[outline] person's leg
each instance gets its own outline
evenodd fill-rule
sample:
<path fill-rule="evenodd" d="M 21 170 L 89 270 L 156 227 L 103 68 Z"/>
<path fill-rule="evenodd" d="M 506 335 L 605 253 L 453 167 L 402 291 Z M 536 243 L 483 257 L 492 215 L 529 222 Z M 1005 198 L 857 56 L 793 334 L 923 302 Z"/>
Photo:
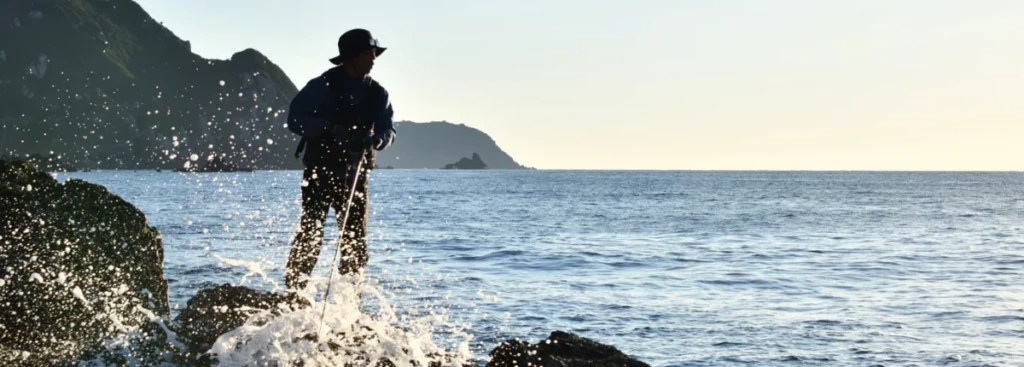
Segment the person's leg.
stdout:
<path fill-rule="evenodd" d="M 320 169 L 312 168 L 305 168 L 303 175 L 304 185 L 301 190 L 302 196 L 302 213 L 300 223 L 300 228 L 293 241 L 289 255 L 285 279 L 287 288 L 291 290 L 297 290 L 305 287 L 306 280 L 312 271 L 320 252 L 324 231 L 324 222 L 332 199 L 331 190 L 326 172 Z"/>
<path fill-rule="evenodd" d="M 354 166 L 346 176 L 344 193 L 335 205 L 339 229 L 345 228 L 341 244 L 341 258 L 338 266 L 340 274 L 350 275 L 360 272 L 364 269 L 368 261 L 368 252 L 366 238 L 369 202 L 368 193 L 368 181 L 366 177 L 368 171 L 364 169 L 359 176 L 348 217 L 347 223 L 341 223 L 343 212 L 349 192 L 349 187 L 352 183 L 354 171 Z"/>

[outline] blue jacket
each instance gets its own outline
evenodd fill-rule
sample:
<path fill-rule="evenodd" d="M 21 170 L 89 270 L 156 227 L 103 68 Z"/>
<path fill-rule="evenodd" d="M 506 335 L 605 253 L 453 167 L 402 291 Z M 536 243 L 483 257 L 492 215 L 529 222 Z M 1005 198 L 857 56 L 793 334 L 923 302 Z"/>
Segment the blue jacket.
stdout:
<path fill-rule="evenodd" d="M 323 111 L 334 110 L 334 103 L 346 103 L 333 97 L 325 76 L 321 75 L 309 81 L 298 93 L 291 102 L 287 118 L 289 130 L 301 136 L 307 141 L 303 162 L 308 164 L 326 155 L 319 141 L 330 135 L 339 141 L 347 140 L 350 130 L 339 126 L 335 127 Z M 383 87 L 372 89 L 383 94 L 376 97 L 376 106 L 370 106 L 373 116 L 373 149 L 379 151 L 391 146 L 397 134 L 392 120 L 394 112 L 386 91 Z M 340 79 L 343 84 L 341 90 L 351 104 L 357 105 L 367 96 L 371 79 L 368 75 L 362 78 L 346 76 Z M 347 162 L 338 162 L 340 167 Z"/>

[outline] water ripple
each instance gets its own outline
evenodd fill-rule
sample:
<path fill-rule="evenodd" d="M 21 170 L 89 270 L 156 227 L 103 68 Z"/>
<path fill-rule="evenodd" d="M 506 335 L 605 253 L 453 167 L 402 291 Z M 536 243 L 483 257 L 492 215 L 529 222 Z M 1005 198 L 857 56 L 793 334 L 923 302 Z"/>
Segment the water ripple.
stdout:
<path fill-rule="evenodd" d="M 568 330 L 610 344 L 657 367 L 688 366 L 1024 366 L 1020 343 L 1024 336 L 1024 284 L 1020 280 L 1024 258 L 1024 175 L 1015 173 L 486 171 L 460 173 L 426 170 L 383 170 L 373 172 L 370 272 L 401 310 L 444 307 L 456 321 L 473 324 L 474 352 L 484 356 L 498 341 L 514 338 L 539 341 L 554 329 Z M 246 271 L 219 266 L 209 253 L 274 263 L 266 269 L 280 282 L 299 211 L 298 172 L 259 172 L 243 175 L 179 175 L 168 173 L 110 171 L 66 174 L 101 184 L 137 205 L 163 236 L 172 303 L 179 307 L 201 287 L 240 282 Z M 333 251 L 324 250 L 316 271 L 326 275 Z M 336 225 L 328 220 L 327 238 L 336 239 Z M 269 287 L 262 279 L 247 279 L 247 286 Z"/>

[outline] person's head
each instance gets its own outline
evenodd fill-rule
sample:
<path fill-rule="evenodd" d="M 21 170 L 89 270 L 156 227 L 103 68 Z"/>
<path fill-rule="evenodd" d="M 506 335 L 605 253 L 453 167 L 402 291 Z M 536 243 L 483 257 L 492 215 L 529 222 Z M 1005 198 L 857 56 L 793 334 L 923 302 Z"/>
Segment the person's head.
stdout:
<path fill-rule="evenodd" d="M 336 65 L 341 65 L 350 73 L 357 75 L 368 75 L 372 68 L 376 57 L 383 53 L 387 49 L 380 45 L 380 42 L 372 36 L 370 32 L 364 29 L 354 29 L 344 33 L 339 39 L 338 44 L 339 55 L 329 60 Z"/>

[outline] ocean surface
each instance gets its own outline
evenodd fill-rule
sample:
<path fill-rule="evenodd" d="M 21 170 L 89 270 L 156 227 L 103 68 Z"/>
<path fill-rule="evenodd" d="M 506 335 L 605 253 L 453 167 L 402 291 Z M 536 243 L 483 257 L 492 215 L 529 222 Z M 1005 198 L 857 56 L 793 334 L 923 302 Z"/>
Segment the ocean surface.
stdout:
<path fill-rule="evenodd" d="M 1024 173 L 755 172 L 500 171 L 380 170 L 371 173 L 371 260 L 367 271 L 401 313 L 445 312 L 473 335 L 470 345 L 475 356 L 482 359 L 499 341 L 517 338 L 537 343 L 554 330 L 565 330 L 611 345 L 654 366 L 1024 366 Z M 290 240 L 298 224 L 300 171 L 201 174 L 106 171 L 58 174 L 58 179 L 81 178 L 104 186 L 140 208 L 163 236 L 172 307 L 181 308 L 199 289 L 227 282 L 268 290 L 282 280 Z M 335 252 L 327 240 L 316 271 L 325 275 Z M 454 335 L 439 329 L 435 336 L 443 344 Z M 337 237 L 333 219 L 329 219 L 328 241 Z M 250 266 L 229 265 L 223 259 L 246 260 Z"/>

